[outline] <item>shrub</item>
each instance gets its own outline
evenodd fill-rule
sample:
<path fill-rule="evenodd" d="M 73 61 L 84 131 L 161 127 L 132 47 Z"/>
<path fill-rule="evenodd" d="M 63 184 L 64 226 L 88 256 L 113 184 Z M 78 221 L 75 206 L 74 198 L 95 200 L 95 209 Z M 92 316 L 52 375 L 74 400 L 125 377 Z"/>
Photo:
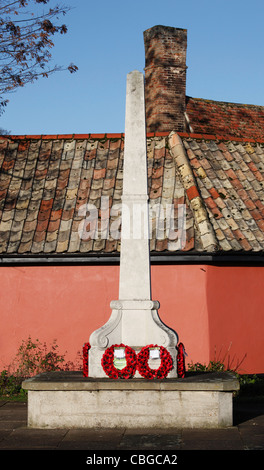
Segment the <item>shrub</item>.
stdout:
<path fill-rule="evenodd" d="M 69 361 L 66 362 L 65 354 L 58 354 L 58 346 L 55 339 L 49 347 L 48 347 L 46 343 L 42 343 L 37 339 L 33 341 L 29 335 L 28 340 L 23 340 L 17 352 L 12 365 L 2 371 L 0 375 L 0 395 L 7 397 L 26 397 L 26 392 L 21 387 L 22 381 L 25 379 L 44 372 L 81 369 L 79 365 Z M 79 352 L 77 356 L 81 356 Z"/>
<path fill-rule="evenodd" d="M 202 372 L 211 371 L 224 371 L 225 369 L 225 365 L 222 363 L 218 361 L 210 361 L 208 365 L 202 364 L 198 362 L 196 363 L 190 362 L 192 363 L 188 363 L 188 371 L 204 371 Z"/>
<path fill-rule="evenodd" d="M 23 340 L 18 350 L 15 361 L 17 364 L 16 374 L 24 377 L 30 377 L 39 373 L 60 370 L 70 370 L 74 368 L 74 364 L 71 362 L 65 362 L 65 354 L 61 355 L 57 351 L 58 346 L 55 339 L 48 350 L 47 344 L 44 342 L 43 344 L 37 339 L 33 342 L 30 336 L 26 341 Z"/>
<path fill-rule="evenodd" d="M 202 364 L 198 362 L 196 363 L 188 363 L 188 371 L 193 372 L 215 372 L 230 371 L 234 373 L 239 381 L 240 386 L 240 390 L 238 392 L 234 392 L 234 398 L 251 400 L 263 402 L 264 398 L 264 375 L 252 374 L 240 374 L 235 370 L 228 368 L 222 363 L 218 361 L 210 361 L 208 365 Z"/>

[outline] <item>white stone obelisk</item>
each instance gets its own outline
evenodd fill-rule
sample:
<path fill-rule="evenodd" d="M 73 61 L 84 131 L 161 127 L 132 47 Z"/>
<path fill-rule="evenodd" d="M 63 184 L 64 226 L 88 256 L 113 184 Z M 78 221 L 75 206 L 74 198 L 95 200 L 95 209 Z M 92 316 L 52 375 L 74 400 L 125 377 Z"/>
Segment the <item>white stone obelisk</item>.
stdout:
<path fill-rule="evenodd" d="M 150 266 L 149 253 L 149 232 L 147 166 L 146 137 L 144 95 L 144 77 L 140 72 L 134 71 L 128 75 L 127 82 L 124 160 L 123 183 L 122 210 L 121 255 L 120 264 L 119 299 L 132 300 L 151 300 Z"/>
<path fill-rule="evenodd" d="M 121 251 L 120 260 L 119 299 L 111 302 L 112 313 L 107 323 L 97 330 L 93 332 L 90 338 L 89 365 L 89 377 L 106 377 L 101 364 L 101 359 L 106 348 L 114 344 L 125 344 L 133 348 L 138 352 L 141 348 L 150 344 L 156 344 L 167 348 L 173 358 L 174 366 L 168 377 L 177 377 L 177 371 L 176 363 L 177 353 L 176 347 L 178 341 L 177 334 L 171 329 L 162 323 L 158 315 L 159 302 L 151 300 L 151 286 L 149 240 L 149 224 L 146 137 L 145 114 L 144 81 L 144 75 L 136 70 L 127 75 L 125 138 L 122 209 Z"/>

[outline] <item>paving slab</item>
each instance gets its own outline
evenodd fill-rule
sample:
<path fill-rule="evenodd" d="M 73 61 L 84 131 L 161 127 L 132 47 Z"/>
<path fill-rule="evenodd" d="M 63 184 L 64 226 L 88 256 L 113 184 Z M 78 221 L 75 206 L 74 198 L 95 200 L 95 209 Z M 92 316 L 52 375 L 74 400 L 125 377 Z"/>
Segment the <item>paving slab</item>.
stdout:
<path fill-rule="evenodd" d="M 58 448 L 62 450 L 111 450 L 119 448 L 119 446 L 123 438 L 124 432 L 125 434 L 125 429 L 96 429 L 92 430 L 88 429 L 70 429 L 67 433 L 61 442 L 59 443 Z"/>
<path fill-rule="evenodd" d="M 182 450 L 244 450 L 243 445 L 239 431 L 240 430 L 236 427 L 225 429 L 215 429 L 183 430 L 182 437 Z"/>
<path fill-rule="evenodd" d="M 246 404 L 238 406 L 238 411 L 239 413 L 237 418 L 238 422 L 238 427 L 243 444 L 244 450 L 264 450 L 264 403 L 257 403 L 255 404 Z"/>
<path fill-rule="evenodd" d="M 147 451 L 158 450 L 172 450 L 181 449 L 182 441 L 182 434 L 181 430 L 177 429 L 173 429 L 167 430 L 162 429 L 148 430 L 148 431 L 140 429 L 141 430 L 131 430 L 127 429 L 119 446 L 120 450 L 143 450 Z"/>
<path fill-rule="evenodd" d="M 6 431 L 11 431 L 19 427 L 27 425 L 27 403 L 21 402 L 10 402 L 1 400 L 0 403 L 0 443 L 3 435 L 9 434 Z"/>
<path fill-rule="evenodd" d="M 0 448 L 3 450 L 13 449 L 20 450 L 40 450 L 57 449 L 60 443 L 63 439 L 67 431 L 63 430 L 40 430 L 32 429 L 25 427 L 15 429 L 5 437 L 0 443 Z"/>

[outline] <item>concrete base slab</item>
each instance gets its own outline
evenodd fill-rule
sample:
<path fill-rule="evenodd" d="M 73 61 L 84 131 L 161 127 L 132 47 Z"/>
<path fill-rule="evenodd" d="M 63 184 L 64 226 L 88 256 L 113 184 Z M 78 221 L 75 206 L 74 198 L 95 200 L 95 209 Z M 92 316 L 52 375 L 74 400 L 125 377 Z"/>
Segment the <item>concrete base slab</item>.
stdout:
<path fill-rule="evenodd" d="M 183 379 L 174 379 L 152 380 L 138 379 L 120 380 L 84 378 L 81 372 L 52 372 L 38 375 L 23 382 L 22 387 L 28 391 L 28 426 L 36 428 L 122 428 L 126 427 L 131 429 L 146 428 L 216 428 L 233 426 L 233 391 L 239 389 L 239 384 L 234 374 L 230 373 L 213 373 L 195 374 Z"/>

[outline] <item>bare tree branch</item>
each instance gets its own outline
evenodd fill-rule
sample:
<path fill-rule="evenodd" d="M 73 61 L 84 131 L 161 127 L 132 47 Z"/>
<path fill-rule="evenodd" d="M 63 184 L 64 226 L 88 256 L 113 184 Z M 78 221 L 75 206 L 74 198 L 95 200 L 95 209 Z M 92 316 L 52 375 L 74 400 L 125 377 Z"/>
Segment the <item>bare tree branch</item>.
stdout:
<path fill-rule="evenodd" d="M 47 77 L 55 72 L 68 69 L 71 74 L 78 70 L 77 66 L 71 63 L 68 67 L 57 66 L 49 67 L 49 63 L 52 57 L 51 50 L 54 46 L 52 37 L 58 34 L 62 35 L 67 33 L 67 26 L 58 22 L 60 16 L 65 15 L 71 8 L 59 5 L 52 8 L 48 8 L 47 4 L 51 1 L 49 0 L 0 0 L 0 115 L 9 101 L 3 97 L 8 93 L 12 92 L 30 82 L 33 82 L 41 77 Z M 37 5 L 42 5 L 46 9 L 40 15 Z"/>

